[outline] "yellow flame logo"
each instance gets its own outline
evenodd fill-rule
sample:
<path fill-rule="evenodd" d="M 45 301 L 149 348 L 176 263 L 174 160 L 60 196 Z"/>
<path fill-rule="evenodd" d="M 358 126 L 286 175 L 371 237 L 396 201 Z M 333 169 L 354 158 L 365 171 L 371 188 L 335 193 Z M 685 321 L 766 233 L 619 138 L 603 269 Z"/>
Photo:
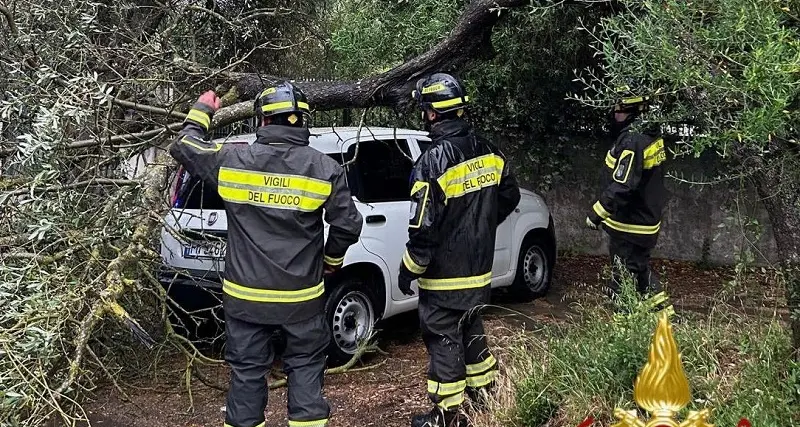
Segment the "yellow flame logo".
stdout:
<path fill-rule="evenodd" d="M 651 413 L 659 410 L 677 412 L 686 406 L 690 401 L 690 387 L 681 363 L 676 341 L 673 337 L 672 328 L 667 319 L 666 314 L 661 316 L 651 344 L 648 361 L 636 381 L 634 387 L 634 398 L 639 406 Z"/>
<path fill-rule="evenodd" d="M 638 405 L 650 413 L 651 417 L 649 421 L 645 422 L 639 419 L 635 411 L 627 411 L 617 408 L 615 414 L 619 421 L 611 427 L 714 427 L 706 421 L 709 415 L 708 409 L 699 412 L 691 411 L 683 422 L 679 423 L 674 419 L 676 414 L 690 402 L 690 387 L 682 365 L 679 351 L 666 312 L 662 312 L 649 351 L 648 361 L 637 378 L 634 385 L 634 399 Z"/>

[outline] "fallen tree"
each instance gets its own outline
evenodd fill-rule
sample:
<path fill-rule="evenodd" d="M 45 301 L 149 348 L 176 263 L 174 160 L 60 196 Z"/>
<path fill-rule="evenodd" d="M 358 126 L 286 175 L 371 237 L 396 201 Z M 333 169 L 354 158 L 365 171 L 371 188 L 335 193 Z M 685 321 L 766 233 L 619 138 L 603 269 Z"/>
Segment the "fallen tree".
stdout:
<path fill-rule="evenodd" d="M 182 11 L 153 1 L 149 8 L 119 7 L 118 3 L 70 2 L 20 2 L 0 8 L 0 33 L 10 48 L 0 53 L 0 83 L 6 87 L 0 108 L 3 166 L 0 188 L 3 214 L 0 220 L 0 304 L 4 309 L 0 317 L 0 422 L 15 425 L 38 425 L 57 417 L 68 423 L 85 418 L 78 400 L 104 378 L 115 384 L 120 371 L 150 369 L 145 357 L 128 358 L 124 353 L 154 346 L 177 348 L 187 358 L 187 386 L 197 364 L 213 363 L 169 326 L 167 296 L 151 272 L 158 268 L 157 234 L 166 206 L 164 192 L 173 163 L 165 149 L 180 126 L 179 120 L 194 97 L 211 84 L 224 94 L 225 107 L 214 118 L 215 127 L 252 116 L 252 98 L 263 84 L 280 79 L 242 72 L 239 66 L 259 50 L 254 46 L 239 60 L 222 67 L 180 57 L 182 52 L 197 52 L 179 44 L 188 39 L 174 36 L 183 31 L 192 42 L 210 21 L 226 27 L 246 23 L 256 12 L 229 17 L 221 10 L 188 3 Z M 339 82 L 298 81 L 317 109 L 382 106 L 408 107 L 410 88 L 417 78 L 434 71 L 459 71 L 491 56 L 490 33 L 506 9 L 528 5 L 528 0 L 477 0 L 467 3 L 451 33 L 428 51 L 386 72 L 355 81 Z M 154 146 L 158 154 L 143 173 L 132 179 L 121 177 L 120 167 L 130 156 Z"/>

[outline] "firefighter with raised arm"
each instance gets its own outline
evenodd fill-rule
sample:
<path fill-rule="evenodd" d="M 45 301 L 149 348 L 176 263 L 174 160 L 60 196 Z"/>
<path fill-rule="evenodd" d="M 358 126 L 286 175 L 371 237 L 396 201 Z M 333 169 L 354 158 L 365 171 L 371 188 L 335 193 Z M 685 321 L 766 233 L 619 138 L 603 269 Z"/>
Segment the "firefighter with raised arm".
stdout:
<path fill-rule="evenodd" d="M 618 261 L 635 277 L 637 290 L 641 295 L 654 294 L 662 297 L 658 275 L 649 268 L 651 252 L 656 245 L 660 230 L 662 213 L 667 201 L 667 193 L 664 183 L 664 172 L 666 156 L 663 139 L 657 126 L 647 126 L 640 130 L 634 130 L 635 123 L 642 113 L 646 112 L 650 101 L 649 97 L 635 94 L 626 86 L 617 90 L 620 97 L 613 110 L 610 125 L 614 142 L 605 159 L 604 173 L 607 177 L 607 184 L 599 199 L 594 203 L 586 220 L 587 227 L 597 230 L 602 223 L 609 238 L 609 250 L 612 260 L 613 275 L 609 289 L 613 297 L 620 292 L 620 272 L 616 265 Z M 657 304 L 664 301 L 652 301 Z"/>
<path fill-rule="evenodd" d="M 221 105 L 213 91 L 203 94 L 189 113 L 178 138 L 169 151 L 191 174 L 202 178 L 206 184 L 214 186 L 225 203 L 228 223 L 228 243 L 223 284 L 226 343 L 225 358 L 231 368 L 230 388 L 227 397 L 225 427 L 264 427 L 267 398 L 267 378 L 275 355 L 270 338 L 279 329 L 286 337 L 283 365 L 288 378 L 288 418 L 290 427 L 325 427 L 331 410 L 322 395 L 325 350 L 331 339 L 324 315 L 324 273 L 333 272 L 342 265 L 347 250 L 359 237 L 363 221 L 353 202 L 342 167 L 333 160 L 309 147 L 308 105 L 304 94 L 289 82 L 263 89 L 253 105 L 260 124 L 253 145 L 216 144 L 205 140 L 214 113 Z M 330 226 L 327 243 L 323 234 L 323 218 Z"/>
<path fill-rule="evenodd" d="M 432 142 L 430 147 L 416 162 L 411 175 L 411 206 L 408 244 L 400 265 L 399 288 L 405 295 L 413 295 L 412 281 L 417 280 L 419 288 L 419 314 L 423 338 L 429 354 L 428 393 L 435 407 L 428 413 L 414 416 L 410 424 L 415 427 L 468 426 L 467 420 L 459 410 L 466 394 L 480 402 L 483 391 L 492 385 L 497 371 L 497 361 L 488 348 L 479 308 L 489 302 L 496 229 L 515 209 L 520 199 L 520 193 L 507 161 L 498 149 L 475 133 L 464 117 L 469 99 L 460 81 L 447 74 L 438 73 L 418 81 L 413 96 L 422 111 L 423 120 Z"/>

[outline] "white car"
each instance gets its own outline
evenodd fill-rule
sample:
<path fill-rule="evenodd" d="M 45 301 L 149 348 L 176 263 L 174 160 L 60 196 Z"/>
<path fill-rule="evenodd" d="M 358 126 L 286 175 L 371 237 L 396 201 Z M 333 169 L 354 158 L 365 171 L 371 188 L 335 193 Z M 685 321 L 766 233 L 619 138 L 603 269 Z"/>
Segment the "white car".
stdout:
<path fill-rule="evenodd" d="M 358 128 L 311 128 L 310 146 L 330 156 L 346 167 L 348 182 L 356 205 L 365 220 L 360 240 L 347 251 L 342 270 L 326 282 L 326 310 L 333 336 L 328 355 L 337 362 L 347 361 L 356 350 L 361 338 L 370 335 L 376 322 L 417 308 L 418 298 L 403 295 L 397 286 L 398 271 L 408 237 L 409 177 L 414 161 L 431 143 L 425 132 L 403 129 L 365 127 L 359 132 Z M 225 243 L 227 220 L 223 202 L 212 188 L 205 187 L 180 168 L 173 182 L 170 195 L 173 209 L 167 214 L 161 236 L 161 252 L 164 268 L 159 277 L 185 313 L 219 305 L 220 275 L 224 270 Z M 497 228 L 492 287 L 509 287 L 525 300 L 545 294 L 549 286 L 556 257 L 556 247 L 553 220 L 543 199 L 533 192 L 521 189 L 521 201 L 509 218 Z M 226 143 L 254 143 L 255 134 L 245 134 L 216 141 Z M 202 299 L 197 285 L 218 296 L 211 301 Z"/>

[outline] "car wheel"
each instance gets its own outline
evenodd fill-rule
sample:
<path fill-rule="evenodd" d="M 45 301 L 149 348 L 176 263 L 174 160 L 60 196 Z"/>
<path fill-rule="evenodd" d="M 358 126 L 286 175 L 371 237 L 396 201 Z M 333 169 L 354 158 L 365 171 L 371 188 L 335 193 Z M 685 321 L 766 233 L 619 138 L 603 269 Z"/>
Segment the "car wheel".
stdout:
<path fill-rule="evenodd" d="M 520 249 L 515 281 L 511 288 L 517 296 L 524 300 L 529 301 L 546 294 L 551 283 L 553 262 L 552 255 L 552 249 L 548 239 L 535 233 L 531 233 L 524 239 Z"/>
<path fill-rule="evenodd" d="M 331 342 L 328 349 L 329 364 L 337 366 L 348 362 L 356 352 L 362 340 L 370 337 L 373 332 L 376 318 L 374 298 L 363 282 L 355 278 L 345 278 L 328 294 L 325 309 L 332 335 Z"/>

